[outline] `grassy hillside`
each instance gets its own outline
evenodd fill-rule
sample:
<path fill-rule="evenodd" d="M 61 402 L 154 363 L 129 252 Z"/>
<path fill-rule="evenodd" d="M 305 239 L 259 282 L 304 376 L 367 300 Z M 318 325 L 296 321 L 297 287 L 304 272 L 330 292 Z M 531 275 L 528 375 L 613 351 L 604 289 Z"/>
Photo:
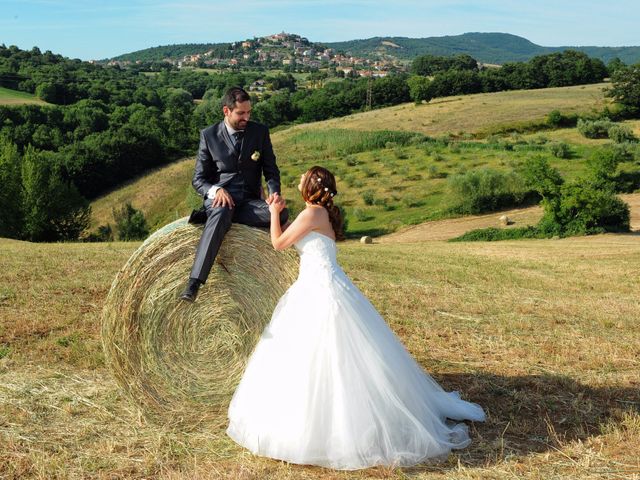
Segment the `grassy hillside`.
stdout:
<path fill-rule="evenodd" d="M 135 208 L 142 210 L 149 224 L 154 230 L 169 222 L 186 215 L 190 211 L 187 202 L 192 189 L 191 180 L 195 163 L 195 159 L 184 159 L 167 166 L 154 170 L 110 193 L 98 199 L 91 204 L 92 210 L 92 227 L 114 222 L 112 214 L 113 207 L 119 207 L 127 202 L 131 202 Z"/>
<path fill-rule="evenodd" d="M 45 105 L 47 103 L 41 100 L 34 95 L 28 93 L 15 90 L 8 89 L 0 86 L 0 105 L 10 105 L 33 104 Z"/>
<path fill-rule="evenodd" d="M 585 160 L 594 149 L 606 141 L 582 139 L 574 128 L 523 135 L 515 134 L 489 135 L 515 125 L 541 124 L 549 112 L 557 108 L 564 113 L 585 112 L 601 108 L 605 103 L 601 84 L 588 86 L 528 91 L 505 92 L 440 99 L 428 104 L 417 106 L 409 104 L 354 115 L 344 118 L 297 126 L 276 132 L 272 136 L 282 174 L 283 192 L 295 213 L 302 206 L 296 188 L 300 174 L 314 164 L 325 165 L 338 176 L 339 203 L 346 209 L 350 230 L 354 235 L 388 233 L 406 225 L 450 216 L 451 198 L 447 178 L 477 168 L 488 167 L 509 172 L 535 154 L 544 156 L 564 174 L 571 178 L 584 170 Z M 195 159 L 186 159 L 148 175 L 93 202 L 93 227 L 113 222 L 112 209 L 128 201 L 144 212 L 153 229 L 189 213 L 190 182 Z M 552 157 L 550 150 L 551 142 L 562 140 L 571 143 L 572 159 L 563 160 Z M 460 141 L 448 145 L 440 141 L 429 141 L 424 135 L 440 138 L 454 133 Z M 482 140 L 473 140 L 474 136 L 486 137 Z"/>
<path fill-rule="evenodd" d="M 549 112 L 556 109 L 565 114 L 600 110 L 609 103 L 602 90 L 609 85 L 599 84 L 531 90 L 521 90 L 439 98 L 423 105 L 404 104 L 391 107 L 294 127 L 300 129 L 341 128 L 359 130 L 382 130 L 386 129 L 416 132 L 434 136 L 450 133 L 488 134 L 501 128 L 529 122 L 542 121 Z"/>
<path fill-rule="evenodd" d="M 128 404 L 104 365 L 99 335 L 99 315 L 112 278 L 139 243 L 79 244 L 34 244 L 0 239 L 3 262 L 0 278 L 0 477 L 10 479 L 38 478 L 287 479 L 354 479 L 375 478 L 454 479 L 635 478 L 640 468 L 640 404 L 638 348 L 640 305 L 637 301 L 637 273 L 640 268 L 640 246 L 636 236 L 610 235 L 556 240 L 463 244 L 437 242 L 385 245 L 340 244 L 339 260 L 421 365 L 448 390 L 460 390 L 463 396 L 484 405 L 489 420 L 471 426 L 473 444 L 440 465 L 403 469 L 376 468 L 358 472 L 336 472 L 318 468 L 294 466 L 252 456 L 225 437 L 223 426 L 214 430 L 170 431 L 144 423 L 134 408 Z"/>

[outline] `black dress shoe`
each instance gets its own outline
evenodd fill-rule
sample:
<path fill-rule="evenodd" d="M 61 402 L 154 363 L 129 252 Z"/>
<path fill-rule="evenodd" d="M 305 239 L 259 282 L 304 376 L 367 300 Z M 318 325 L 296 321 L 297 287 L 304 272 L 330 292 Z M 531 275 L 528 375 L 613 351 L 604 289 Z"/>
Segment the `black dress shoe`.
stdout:
<path fill-rule="evenodd" d="M 197 296 L 200 287 L 202 283 L 200 280 L 194 279 L 189 279 L 189 282 L 187 286 L 180 296 L 180 299 L 189 302 L 194 302 Z"/>

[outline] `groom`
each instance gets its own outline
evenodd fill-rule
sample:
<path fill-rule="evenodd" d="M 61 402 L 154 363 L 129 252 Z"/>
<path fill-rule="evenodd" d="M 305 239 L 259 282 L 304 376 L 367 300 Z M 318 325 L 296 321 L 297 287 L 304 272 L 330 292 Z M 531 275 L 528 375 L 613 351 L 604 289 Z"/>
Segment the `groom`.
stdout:
<path fill-rule="evenodd" d="M 226 92 L 222 99 L 224 120 L 201 131 L 200 141 L 192 183 L 197 192 L 203 196 L 206 222 L 198 247 L 188 283 L 180 298 L 188 302 L 195 301 L 199 288 L 207 279 L 223 239 L 233 222 L 259 227 L 268 227 L 270 223 L 269 204 L 280 196 L 280 177 L 267 126 L 249 121 L 252 106 L 248 93 L 240 87 L 233 87 Z M 261 178 L 263 174 L 266 181 L 269 194 L 266 200 L 262 198 Z M 281 212 L 281 224 L 286 223 L 289 214 L 286 209 Z"/>

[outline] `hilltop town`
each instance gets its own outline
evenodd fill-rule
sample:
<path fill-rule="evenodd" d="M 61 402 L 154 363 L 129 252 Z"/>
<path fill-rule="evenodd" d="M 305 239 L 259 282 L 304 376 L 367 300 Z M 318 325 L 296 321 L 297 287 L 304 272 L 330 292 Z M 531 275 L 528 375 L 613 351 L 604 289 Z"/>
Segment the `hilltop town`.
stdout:
<path fill-rule="evenodd" d="M 363 76 L 384 77 L 390 72 L 407 70 L 406 63 L 385 54 L 364 56 L 356 56 L 311 42 L 306 38 L 296 34 L 282 33 L 225 44 L 215 44 L 205 51 L 179 56 L 166 56 L 161 60 L 179 68 L 192 67 L 225 69 L 262 67 L 271 69 L 276 68 L 292 71 L 312 71 L 322 69 L 333 69 L 338 76 Z M 131 60 L 113 59 L 107 64 L 123 66 L 122 67 L 143 63 L 143 60 Z"/>

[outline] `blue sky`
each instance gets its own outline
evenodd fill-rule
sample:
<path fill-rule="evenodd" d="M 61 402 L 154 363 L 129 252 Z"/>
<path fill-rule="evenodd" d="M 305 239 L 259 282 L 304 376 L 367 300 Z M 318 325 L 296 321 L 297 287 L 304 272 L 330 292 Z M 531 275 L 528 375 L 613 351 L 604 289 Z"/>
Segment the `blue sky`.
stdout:
<path fill-rule="evenodd" d="M 191 0 L 183 1 L 117 0 L 1 0 L 0 43 L 28 49 L 34 46 L 73 58 L 100 59 L 154 46 L 181 43 L 200 43 L 233 41 L 285 31 L 302 35 L 313 41 L 336 41 L 383 36 L 423 37 L 461 34 L 467 32 L 502 32 L 520 35 L 542 46 L 581 46 L 588 45 L 609 46 L 640 45 L 640 0 L 583 1 L 565 0 L 507 0 L 465 1 L 421 0 L 249 0 L 234 2 Z"/>

